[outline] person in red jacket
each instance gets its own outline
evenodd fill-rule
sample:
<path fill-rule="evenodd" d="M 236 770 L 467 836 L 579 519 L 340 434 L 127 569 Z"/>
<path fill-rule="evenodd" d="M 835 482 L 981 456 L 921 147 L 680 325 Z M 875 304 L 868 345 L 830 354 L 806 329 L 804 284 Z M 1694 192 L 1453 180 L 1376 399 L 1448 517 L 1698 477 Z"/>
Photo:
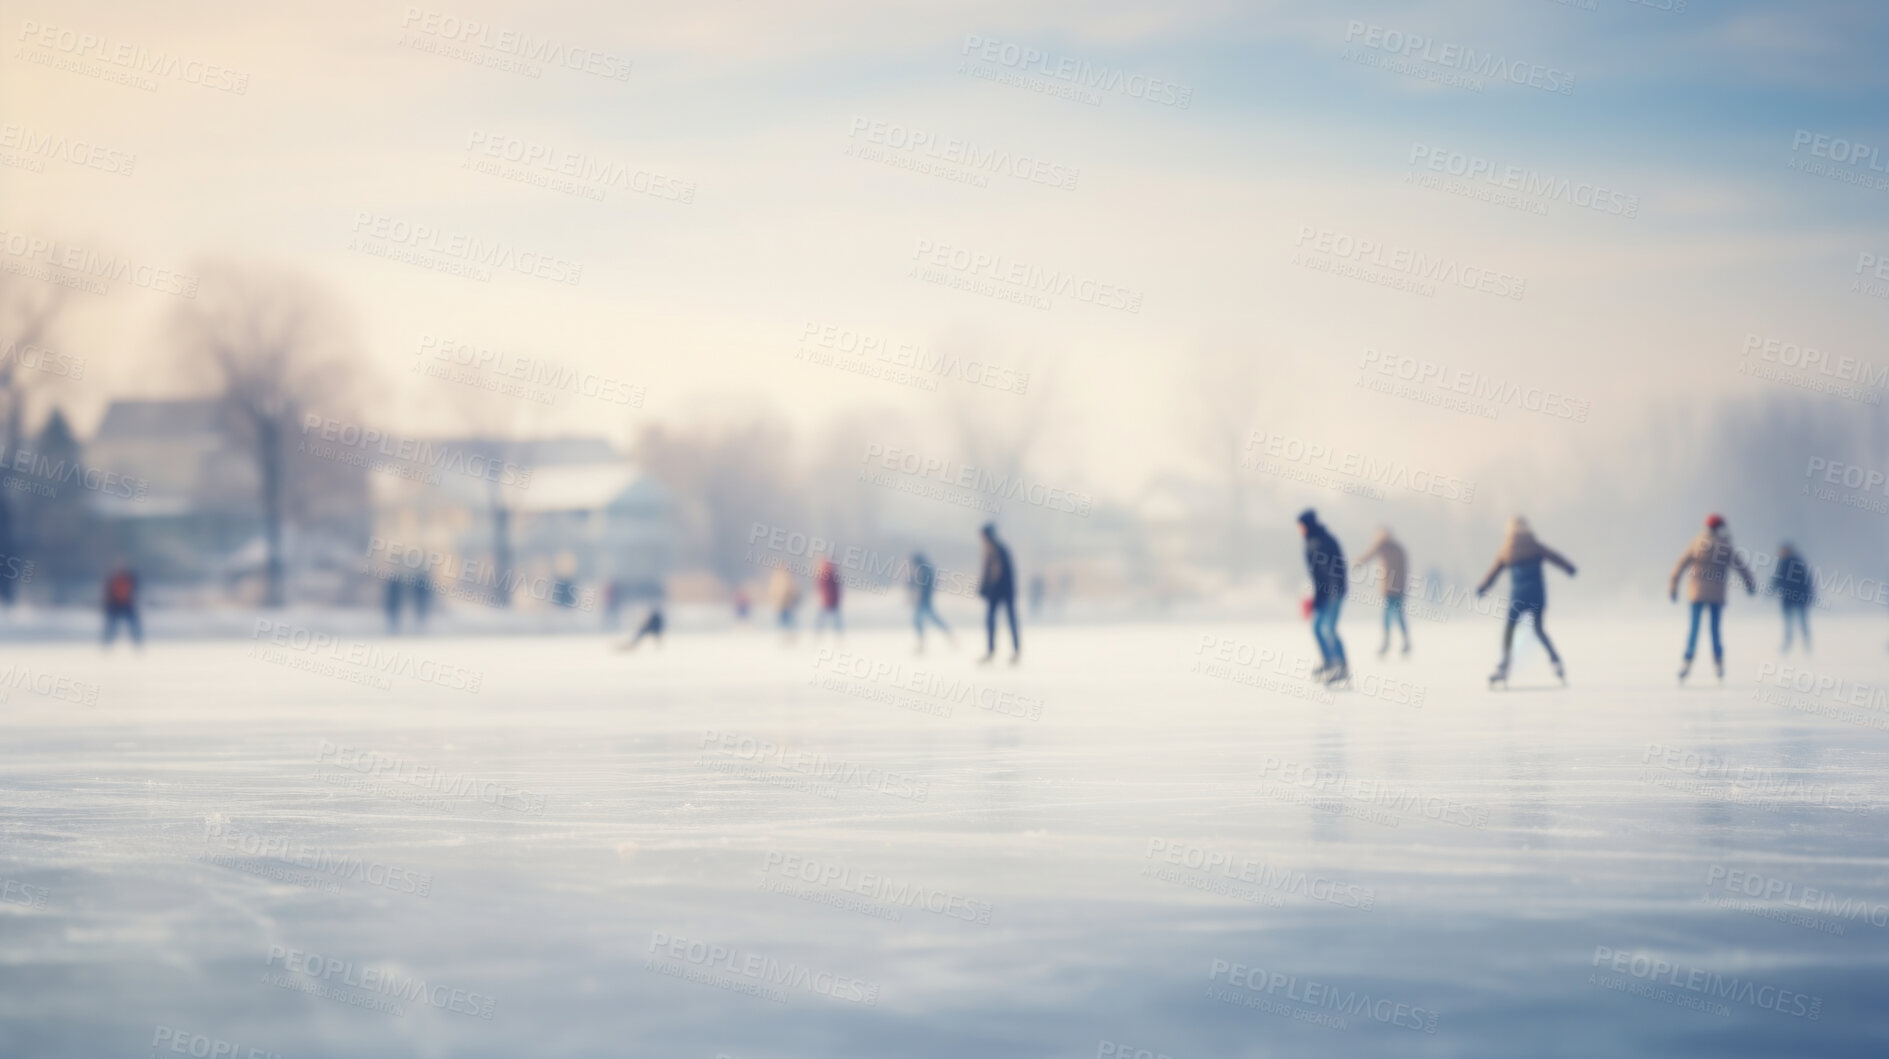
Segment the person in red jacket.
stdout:
<path fill-rule="evenodd" d="M 821 608 L 816 618 L 815 634 L 830 621 L 837 635 L 843 632 L 840 608 L 841 584 L 836 566 L 830 558 L 823 558 L 818 566 L 815 581 L 820 600 Z"/>
<path fill-rule="evenodd" d="M 102 597 L 105 623 L 102 643 L 107 647 L 115 640 L 118 626 L 121 622 L 126 626 L 131 641 L 141 647 L 142 637 L 137 608 L 138 584 L 136 574 L 127 565 L 119 564 L 105 579 Z"/>

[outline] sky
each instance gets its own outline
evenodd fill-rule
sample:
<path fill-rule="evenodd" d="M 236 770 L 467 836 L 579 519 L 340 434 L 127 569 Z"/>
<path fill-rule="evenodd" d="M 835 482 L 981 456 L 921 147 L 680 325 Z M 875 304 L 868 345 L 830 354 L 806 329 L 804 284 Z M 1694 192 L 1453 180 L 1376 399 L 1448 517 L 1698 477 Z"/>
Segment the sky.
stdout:
<path fill-rule="evenodd" d="M 29 266 L 40 243 L 129 258 L 152 280 L 78 293 L 57 342 L 88 369 L 56 395 L 86 430 L 110 397 L 183 393 L 199 384 L 168 353 L 181 298 L 164 290 L 223 264 L 300 273 L 327 287 L 352 316 L 378 422 L 415 434 L 460 428 L 469 387 L 414 370 L 447 347 L 542 359 L 586 373 L 634 402 L 584 395 L 516 413 L 522 429 L 631 437 L 641 425 L 742 417 L 769 403 L 810 434 L 860 408 L 892 415 L 950 446 L 949 421 L 967 405 L 995 424 L 1044 423 L 1032 463 L 1102 496 L 1131 497 L 1162 474 L 1214 474 L 1188 429 L 1205 405 L 1233 403 L 1265 437 L 1401 455 L 1464 477 L 1527 466 L 1547 477 L 1641 437 L 1658 417 L 1779 386 L 1739 372 L 1752 337 L 1884 365 L 1889 276 L 1868 284 L 1871 259 L 1889 259 L 1889 122 L 1884 115 L 1889 9 L 1866 3 L 1537 2 L 1054 4 L 292 4 L 267 6 L 10 1 L 0 6 L 0 258 Z M 1508 405 L 1493 418 L 1361 387 L 1421 368 L 1470 385 L 1514 383 L 1581 417 Z M 850 335 L 993 366 L 990 379 L 932 378 L 933 390 L 860 374 Z M 455 274 L 469 252 L 503 263 L 479 276 Z"/>

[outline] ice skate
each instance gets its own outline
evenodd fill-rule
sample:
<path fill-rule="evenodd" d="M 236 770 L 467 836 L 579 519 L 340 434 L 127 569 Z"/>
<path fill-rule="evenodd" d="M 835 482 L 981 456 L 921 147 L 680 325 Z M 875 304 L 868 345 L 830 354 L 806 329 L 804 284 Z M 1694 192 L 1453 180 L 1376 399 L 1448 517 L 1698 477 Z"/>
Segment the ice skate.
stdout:
<path fill-rule="evenodd" d="M 1725 670 L 1722 658 L 1715 658 L 1715 670 L 1718 681 L 1722 684 L 1724 677 Z"/>
<path fill-rule="evenodd" d="M 1561 660 L 1557 658 L 1552 661 L 1553 670 L 1557 678 L 1563 686 L 1567 686 L 1567 680 L 1563 664 Z"/>
<path fill-rule="evenodd" d="M 1335 687 L 1349 684 L 1350 676 L 1347 664 L 1340 662 L 1324 677 L 1323 683 L 1328 687 Z"/>
<path fill-rule="evenodd" d="M 1506 689 L 1508 681 L 1508 662 L 1505 658 L 1488 677 L 1489 686 L 1492 690 L 1499 685 Z"/>
<path fill-rule="evenodd" d="M 1692 661 L 1689 657 L 1682 660 L 1682 665 L 1678 673 L 1678 680 L 1682 685 L 1688 676 Z"/>

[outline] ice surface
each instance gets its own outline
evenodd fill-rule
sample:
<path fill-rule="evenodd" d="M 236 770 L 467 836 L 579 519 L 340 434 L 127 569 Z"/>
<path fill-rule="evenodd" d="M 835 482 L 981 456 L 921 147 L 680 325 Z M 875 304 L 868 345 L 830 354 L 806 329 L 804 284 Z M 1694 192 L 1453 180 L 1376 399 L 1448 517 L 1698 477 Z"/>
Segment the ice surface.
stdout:
<path fill-rule="evenodd" d="M 1889 843 L 1883 823 L 1888 628 L 1877 617 L 1822 618 L 1815 659 L 1779 659 L 1769 612 L 1750 606 L 1728 616 L 1729 674 L 1675 687 L 1679 609 L 1616 623 L 1567 620 L 1554 629 L 1573 687 L 1555 687 L 1538 649 L 1524 639 L 1510 692 L 1485 690 L 1497 632 L 1483 617 L 1417 625 L 1414 656 L 1377 661 L 1368 611 L 1346 617 L 1358 688 L 1323 699 L 1302 678 L 1312 638 L 1303 624 L 1027 627 L 1024 665 L 979 669 L 967 644 L 914 657 L 908 635 L 883 629 L 849 634 L 842 657 L 752 631 L 673 635 L 662 649 L 615 654 L 600 637 L 370 638 L 309 651 L 249 641 L 158 643 L 138 656 L 73 644 L 7 646 L 0 655 L 8 737 L 0 753 L 0 1055 L 89 1057 L 170 1054 L 170 1042 L 292 1056 L 1160 1056 L 1882 1055 L 1889 1051 Z"/>

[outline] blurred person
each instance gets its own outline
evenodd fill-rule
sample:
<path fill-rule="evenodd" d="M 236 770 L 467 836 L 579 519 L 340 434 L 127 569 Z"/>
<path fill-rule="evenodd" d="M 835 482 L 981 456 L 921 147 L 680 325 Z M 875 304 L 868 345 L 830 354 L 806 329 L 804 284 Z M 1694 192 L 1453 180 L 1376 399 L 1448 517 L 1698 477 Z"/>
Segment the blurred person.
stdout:
<path fill-rule="evenodd" d="M 650 611 L 634 635 L 627 641 L 618 646 L 619 651 L 632 651 L 646 638 L 653 638 L 657 647 L 661 647 L 665 623 L 661 599 L 651 603 Z"/>
<path fill-rule="evenodd" d="M 1815 602 L 1815 587 L 1808 565 L 1790 542 L 1783 542 L 1778 551 L 1779 564 L 1768 587 L 1780 600 L 1784 624 L 1784 638 L 1782 650 L 1787 653 L 1792 645 L 1794 617 L 1802 632 L 1803 650 L 1808 654 L 1811 649 L 1811 638 L 1807 618 L 1808 608 Z"/>
<path fill-rule="evenodd" d="M 1720 633 L 1720 618 L 1726 599 L 1726 586 L 1729 574 L 1735 571 L 1746 586 L 1748 595 L 1755 595 L 1755 578 L 1743 559 L 1737 555 L 1725 519 L 1716 513 L 1706 517 L 1704 528 L 1687 547 L 1672 572 L 1669 582 L 1669 598 L 1677 602 L 1680 578 L 1691 570 L 1689 586 L 1690 622 L 1679 678 L 1682 683 L 1689 674 L 1696 647 L 1702 610 L 1708 613 L 1716 674 L 1722 682 L 1724 673 L 1723 651 Z"/>
<path fill-rule="evenodd" d="M 1381 528 L 1371 547 L 1354 561 L 1354 568 L 1363 568 L 1375 559 L 1380 563 L 1383 582 L 1382 595 L 1384 600 L 1383 637 L 1378 656 L 1383 657 L 1390 648 L 1393 617 L 1402 635 L 1402 654 L 1408 655 L 1411 649 L 1410 640 L 1404 608 L 1408 569 L 1406 551 L 1387 526 Z"/>
<path fill-rule="evenodd" d="M 737 621 L 746 622 L 749 617 L 751 606 L 750 598 L 744 586 L 736 586 L 732 598 L 732 604 Z"/>
<path fill-rule="evenodd" d="M 928 617 L 946 636 L 948 641 L 955 643 L 951 631 L 935 610 L 933 600 L 936 583 L 936 569 L 922 552 L 913 553 L 911 561 L 910 585 L 914 601 L 914 624 L 918 639 L 918 651 L 923 653 L 926 623 Z"/>
<path fill-rule="evenodd" d="M 820 610 L 817 614 L 814 629 L 816 634 L 830 622 L 837 636 L 843 633 L 840 607 L 842 588 L 836 566 L 830 558 L 822 558 L 817 568 L 815 581 L 820 603 Z"/>
<path fill-rule="evenodd" d="M 1321 679 L 1329 685 L 1349 680 L 1348 664 L 1343 644 L 1338 634 L 1337 624 L 1348 585 L 1347 569 L 1342 549 L 1338 541 L 1319 520 L 1314 509 L 1307 508 L 1297 518 L 1305 542 L 1304 551 L 1307 568 L 1313 583 L 1313 595 L 1309 603 L 1314 635 L 1323 663 L 1313 674 L 1314 679 Z"/>
<path fill-rule="evenodd" d="M 1045 577 L 1039 573 L 1031 577 L 1028 583 L 1028 601 L 1029 611 L 1033 619 L 1039 619 L 1041 615 L 1043 604 L 1047 590 L 1047 583 Z"/>
<path fill-rule="evenodd" d="M 979 663 L 988 663 L 995 654 L 998 608 L 1006 612 L 1013 649 L 1011 664 L 1016 664 L 1020 657 L 1020 640 L 1015 609 L 1015 571 L 1010 553 L 997 537 L 995 523 L 987 523 L 980 529 L 983 550 L 979 589 L 979 594 L 987 603 L 986 623 L 987 651 Z"/>
<path fill-rule="evenodd" d="M 1563 664 L 1545 630 L 1545 579 L 1542 567 L 1544 561 L 1559 567 L 1571 577 L 1576 575 L 1576 568 L 1564 557 L 1538 540 L 1524 517 L 1518 515 L 1510 518 L 1505 539 L 1492 566 L 1476 589 L 1478 599 L 1484 595 L 1505 567 L 1510 572 L 1510 593 L 1503 633 L 1501 660 L 1489 679 L 1490 685 L 1506 684 L 1515 629 L 1523 615 L 1532 614 L 1535 633 L 1548 655 L 1556 677 L 1566 684 Z"/>
<path fill-rule="evenodd" d="M 403 604 L 404 576 L 395 573 L 385 579 L 383 595 L 383 607 L 389 634 L 396 634 L 399 629 L 400 614 Z"/>
<path fill-rule="evenodd" d="M 434 591 L 429 574 L 422 572 L 415 575 L 410 586 L 415 629 L 423 633 L 432 605 Z"/>
<path fill-rule="evenodd" d="M 787 640 L 791 642 L 795 632 L 795 616 L 800 600 L 800 590 L 794 574 L 784 566 L 776 566 L 770 577 L 768 591 L 770 605 L 776 610 L 778 626 Z"/>
<path fill-rule="evenodd" d="M 119 563 L 105 580 L 102 595 L 104 618 L 103 645 L 108 646 L 114 642 L 118 625 L 123 623 L 133 644 L 141 647 L 142 635 L 137 606 L 138 580 L 136 574 L 127 564 Z"/>
<path fill-rule="evenodd" d="M 603 597 L 603 625 L 606 630 L 615 630 L 619 623 L 619 614 L 623 600 L 623 590 L 621 582 L 615 577 L 605 583 Z"/>

